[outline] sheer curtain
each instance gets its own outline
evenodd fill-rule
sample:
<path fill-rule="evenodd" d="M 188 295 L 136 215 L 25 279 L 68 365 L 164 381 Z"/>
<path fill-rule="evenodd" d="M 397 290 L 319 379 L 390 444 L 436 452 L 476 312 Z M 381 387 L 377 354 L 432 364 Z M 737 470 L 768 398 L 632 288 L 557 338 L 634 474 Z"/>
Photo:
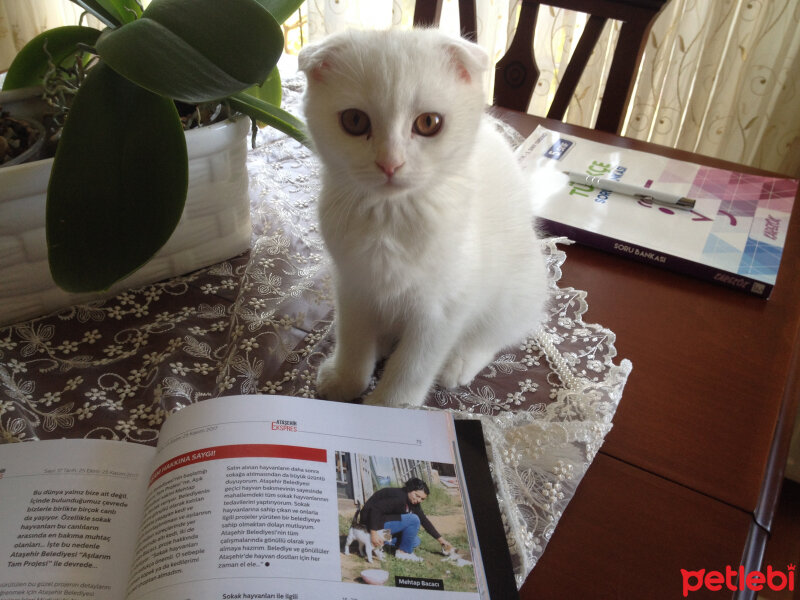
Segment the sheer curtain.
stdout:
<path fill-rule="evenodd" d="M 800 89 L 800 3 L 795 0 L 732 0 L 709 2 L 690 0 L 672 0 L 654 25 L 638 79 L 625 135 L 776 171 L 800 177 Z"/>
<path fill-rule="evenodd" d="M 800 22 L 800 3 L 796 0 L 671 0 L 652 27 L 622 135 L 692 151 L 793 176 L 800 176 Z M 293 36 L 286 49 L 292 51 L 302 41 L 312 41 L 348 27 L 374 28 L 411 27 L 415 0 L 308 0 L 294 23 L 286 30 Z M 545 115 L 560 75 L 586 21 L 586 15 L 543 6 L 538 19 L 535 52 L 542 73 L 528 111 L 533 114 Z M 4 70 L 23 43 L 46 28 L 76 22 L 81 10 L 66 0 L 3 0 L 0 4 L 0 70 Z M 592 127 L 620 24 L 609 21 L 565 117 L 566 122 Z M 514 32 L 521 0 L 477 0 L 478 40 L 496 61 L 502 56 Z M 444 0 L 441 27 L 455 35 L 459 32 L 457 0 Z M 491 72 L 487 76 L 487 90 L 491 88 Z"/>
<path fill-rule="evenodd" d="M 45 30 L 64 25 L 78 24 L 82 9 L 71 2 L 64 0 L 1 0 L 0 5 L 0 72 L 7 70 L 17 52 L 31 39 Z M 97 22 L 93 20 L 90 25 L 97 26 Z"/>

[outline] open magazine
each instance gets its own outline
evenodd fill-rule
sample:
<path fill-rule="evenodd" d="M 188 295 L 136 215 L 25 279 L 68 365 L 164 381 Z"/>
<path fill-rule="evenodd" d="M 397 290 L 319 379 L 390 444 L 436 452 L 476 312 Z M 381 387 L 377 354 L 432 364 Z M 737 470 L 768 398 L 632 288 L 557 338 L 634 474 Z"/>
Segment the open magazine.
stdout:
<path fill-rule="evenodd" d="M 234 396 L 205 401 L 172 414 L 161 429 L 158 447 L 104 440 L 69 439 L 0 445 L 0 561 L 0 600 L 30 598 L 136 600 L 267 598 L 292 600 L 397 598 L 508 599 L 518 596 L 478 421 L 454 421 L 450 413 L 397 409 L 274 396 Z M 421 526 L 411 559 L 399 557 L 390 540 L 368 556 L 351 534 L 357 511 L 383 488 L 401 488 L 410 480 L 424 480 L 428 491 L 420 504 L 428 524 L 455 549 L 444 548 Z"/>

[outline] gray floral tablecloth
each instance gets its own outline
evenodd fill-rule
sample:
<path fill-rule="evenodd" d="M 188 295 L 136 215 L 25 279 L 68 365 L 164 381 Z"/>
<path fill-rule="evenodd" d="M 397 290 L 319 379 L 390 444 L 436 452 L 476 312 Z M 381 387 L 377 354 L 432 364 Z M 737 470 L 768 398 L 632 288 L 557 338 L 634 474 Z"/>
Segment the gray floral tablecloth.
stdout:
<path fill-rule="evenodd" d="M 13 442 L 66 437 L 103 438 L 156 445 L 160 426 L 171 412 L 211 397 L 251 393 L 315 397 L 315 369 L 331 344 L 332 311 L 330 274 L 315 219 L 319 167 L 308 149 L 272 130 L 262 130 L 248 159 L 253 227 L 252 248 L 248 253 L 184 276 L 125 292 L 111 299 L 77 306 L 0 329 L 0 441 Z M 541 555 L 563 511 L 608 432 L 632 364 L 625 359 L 615 363 L 614 332 L 582 320 L 587 310 L 587 292 L 558 286 L 567 239 L 544 240 L 554 297 L 548 322 L 521 345 L 503 350 L 470 386 L 453 390 L 433 389 L 425 407 L 455 411 L 461 418 L 481 418 L 519 585 Z M 297 112 L 303 80 L 293 78 L 285 86 L 285 103 Z"/>

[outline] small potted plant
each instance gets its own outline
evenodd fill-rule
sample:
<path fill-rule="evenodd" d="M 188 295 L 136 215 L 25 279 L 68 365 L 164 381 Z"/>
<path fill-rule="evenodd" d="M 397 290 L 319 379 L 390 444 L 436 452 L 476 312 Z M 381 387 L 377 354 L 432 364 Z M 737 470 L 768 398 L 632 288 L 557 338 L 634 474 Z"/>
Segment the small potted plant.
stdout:
<path fill-rule="evenodd" d="M 79 25 L 52 29 L 37 36 L 18 53 L 5 78 L 3 92 L 43 85 L 62 98 L 66 110 L 47 186 L 46 213 L 47 259 L 52 280 L 68 293 L 105 291 L 150 260 L 171 236 L 183 213 L 189 177 L 186 140 L 178 106 L 189 106 L 188 112 L 195 115 L 195 107 L 210 104 L 220 110 L 246 114 L 253 120 L 279 129 L 304 142 L 301 121 L 279 108 L 280 86 L 276 65 L 285 44 L 280 24 L 301 5 L 303 0 L 155 0 L 144 10 L 136 0 L 73 0 L 106 25 L 103 31 Z M 55 72 L 61 79 L 55 84 L 47 81 Z"/>

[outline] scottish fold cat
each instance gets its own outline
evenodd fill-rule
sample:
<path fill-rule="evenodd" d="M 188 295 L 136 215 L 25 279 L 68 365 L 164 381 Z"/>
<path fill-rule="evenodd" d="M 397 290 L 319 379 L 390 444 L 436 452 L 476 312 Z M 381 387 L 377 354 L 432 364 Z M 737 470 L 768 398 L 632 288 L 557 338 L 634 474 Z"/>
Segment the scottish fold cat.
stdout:
<path fill-rule="evenodd" d="M 383 375 L 365 402 L 389 406 L 420 405 L 434 382 L 449 387 L 468 384 L 503 347 L 517 342 L 542 324 L 549 292 L 546 267 L 534 229 L 528 186 L 508 144 L 484 109 L 483 77 L 489 60 L 480 46 L 431 30 L 347 31 L 301 50 L 298 63 L 308 80 L 303 106 L 309 131 L 322 165 L 322 187 L 318 205 L 321 235 L 333 261 L 335 296 L 335 348 L 318 370 L 317 393 L 332 400 L 351 400 L 361 395 L 368 386 L 377 361 L 388 354 Z"/>

